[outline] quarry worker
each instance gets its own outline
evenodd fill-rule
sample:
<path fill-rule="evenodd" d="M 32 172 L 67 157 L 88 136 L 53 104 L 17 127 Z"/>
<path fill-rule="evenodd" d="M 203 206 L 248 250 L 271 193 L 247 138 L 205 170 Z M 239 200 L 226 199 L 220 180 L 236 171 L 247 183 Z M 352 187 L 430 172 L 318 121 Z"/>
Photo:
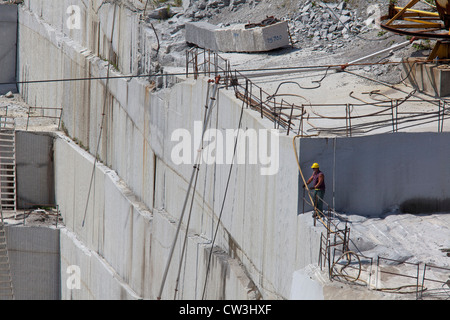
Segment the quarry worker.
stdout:
<path fill-rule="evenodd" d="M 314 163 L 311 167 L 313 169 L 313 173 L 311 177 L 307 181 L 306 185 L 309 185 L 312 181 L 313 185 L 310 189 L 314 190 L 313 197 L 315 212 L 318 210 L 323 213 L 323 202 L 325 191 L 325 180 L 323 172 L 320 171 L 318 163 Z"/>

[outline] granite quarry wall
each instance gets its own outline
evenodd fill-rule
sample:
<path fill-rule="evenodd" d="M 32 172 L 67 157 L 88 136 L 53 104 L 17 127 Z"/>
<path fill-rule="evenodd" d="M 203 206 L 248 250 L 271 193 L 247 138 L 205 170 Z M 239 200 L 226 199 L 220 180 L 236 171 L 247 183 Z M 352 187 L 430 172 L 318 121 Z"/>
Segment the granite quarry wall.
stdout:
<path fill-rule="evenodd" d="M 171 77 L 169 82 L 173 85 L 154 92 L 147 82 L 133 78 L 20 85 L 19 90 L 28 104 L 63 108 L 63 124 L 67 135 L 59 133 L 54 136 L 54 173 L 55 197 L 64 219 L 65 227 L 60 233 L 61 299 L 156 299 L 183 205 L 193 164 L 175 164 L 171 155 L 175 144 L 169 137 L 179 128 L 194 132 L 195 122 L 203 119 L 205 97 L 209 91 L 207 77 L 197 80 Z M 236 164 L 228 177 L 230 165 L 205 165 L 200 168 L 189 227 L 186 231 L 188 215 L 184 217 L 162 299 L 173 299 L 184 236 L 187 235 L 186 249 L 178 292 L 178 299 L 201 299 L 205 275 L 209 273 L 206 299 L 281 299 L 290 297 L 293 274 L 298 270 L 318 261 L 320 230 L 311 227 L 310 217 L 299 215 L 302 205 L 299 195 L 299 177 L 292 145 L 292 137 L 279 136 L 279 169 L 276 175 L 261 175 L 261 164 Z M 18 78 L 22 80 L 105 77 L 111 46 L 116 70 L 110 75 L 137 74 L 141 69 L 138 57 L 149 46 L 136 13 L 128 6 L 99 1 L 62 1 L 50 8 L 45 0 L 25 1 L 19 8 Z M 390 164 L 409 159 L 414 150 L 412 142 L 427 145 L 435 136 L 405 134 L 338 139 L 334 149 L 332 139 L 302 139 L 299 145 L 302 170 L 309 175 L 311 162 L 320 162 L 327 175 L 328 190 L 325 201 L 332 204 L 335 195 L 337 209 L 371 215 L 408 201 L 420 188 L 422 196 L 436 197 L 434 188 L 421 189 L 419 180 L 431 185 L 424 170 L 415 181 L 402 180 L 404 189 L 387 188 L 378 199 L 367 199 L 367 195 L 384 186 L 394 185 L 400 179 L 385 168 Z M 237 129 L 242 105 L 235 98 L 232 90 L 220 89 L 212 117 L 218 129 Z M 82 8 L 82 29 L 66 29 L 66 8 L 73 3 Z M 242 118 L 242 128 L 265 129 L 274 126 L 245 108 Z M 79 266 L 81 279 L 79 288 L 70 288 L 64 285 L 71 276 L 65 271 L 71 266 Z M 209 272 L 208 259 L 219 216 L 221 217 Z M 406 165 L 405 170 L 416 170 L 426 163 L 425 157 Z M 365 187 L 347 188 L 355 169 L 362 177 L 354 183 Z M 373 161 L 373 171 L 366 172 L 357 164 Z M 440 147 L 439 160 L 448 157 L 449 149 Z M 439 137 L 429 148 L 444 146 Z"/>
<path fill-rule="evenodd" d="M 174 79 L 172 87 L 152 93 L 148 84 L 137 79 L 110 80 L 106 93 L 106 80 L 22 86 L 21 92 L 28 103 L 49 106 L 64 106 L 63 119 L 65 131 L 83 148 L 68 147 L 63 139 L 57 139 L 55 146 L 55 194 L 70 236 L 61 239 L 62 271 L 65 265 L 79 264 L 87 287 L 75 293 L 62 290 L 62 298 L 92 297 L 97 298 L 122 296 L 113 289 L 107 297 L 96 285 L 100 280 L 94 280 L 98 270 L 104 267 L 113 288 L 127 292 L 126 297 L 156 299 L 186 190 L 192 165 L 174 165 L 170 154 L 175 143 L 167 140 L 175 129 L 184 128 L 192 131 L 195 121 L 201 121 L 208 82 Z M 289 237 L 277 237 L 289 229 L 300 238 L 306 237 L 297 221 L 295 194 L 296 177 L 291 174 L 297 169 L 291 157 L 280 162 L 280 175 L 261 176 L 259 165 L 238 165 L 233 172 L 230 196 L 226 199 L 209 274 L 207 298 L 280 298 L 289 296 L 291 278 L 284 275 L 311 261 L 303 255 L 290 253 L 305 250 Z M 106 76 L 106 63 L 90 45 L 95 41 L 64 35 L 60 21 L 64 6 L 45 10 L 45 1 L 26 2 L 19 9 L 19 79 L 90 77 Z M 211 240 L 223 198 L 229 166 L 206 167 L 199 176 L 187 246 L 186 270 L 179 293 L 182 298 L 200 298 L 207 266 Z M 231 91 L 221 90 L 213 118 L 219 119 L 221 128 L 238 128 L 240 108 Z M 79 5 L 91 13 L 98 9 L 99 14 L 86 15 L 88 21 L 94 16 L 102 26 L 108 25 L 109 13 L 131 18 L 127 8 L 106 3 L 93 9 L 80 0 Z M 162 298 L 173 298 L 179 252 L 174 257 Z M 104 172 L 96 171 L 94 191 L 88 192 L 94 159 L 85 150 L 98 155 Z M 266 124 L 245 111 L 242 123 L 247 128 L 265 128 Z M 104 98 L 108 99 L 100 148 L 96 150 Z M 291 139 L 285 137 L 279 140 L 283 152 L 293 155 Z M 117 46 L 130 47 L 129 37 L 118 37 Z M 286 272 L 280 273 L 280 266 L 274 262 L 281 259 Z M 181 233 L 175 252 L 179 251 L 183 237 Z M 80 241 L 68 245 L 73 237 Z M 88 193 L 91 198 L 85 212 Z M 126 193 L 116 186 L 126 186 Z M 123 21 L 124 26 L 133 22 Z M 112 171 L 116 176 L 112 181 Z"/>
<path fill-rule="evenodd" d="M 339 212 L 376 217 L 383 213 L 400 212 L 413 213 L 446 212 L 450 209 L 448 196 L 446 190 L 450 187 L 449 182 L 446 178 L 450 173 L 449 169 L 445 164 L 450 151 L 447 142 L 449 138 L 449 133 L 398 133 L 374 135 L 363 137 L 327 139 L 303 139 L 299 144 L 301 164 L 308 176 L 312 173 L 308 165 L 314 162 L 320 162 L 322 171 L 326 174 L 327 189 L 324 201 L 331 205 Z M 303 206 L 302 199 L 299 199 L 299 208 Z M 435 172 L 441 173 L 436 177 Z M 311 209 L 306 205 L 307 210 Z"/>
<path fill-rule="evenodd" d="M 57 300 L 61 298 L 61 280 L 60 229 L 53 223 L 45 223 L 45 218 L 38 222 L 38 216 L 29 214 L 36 208 L 47 208 L 55 205 L 54 192 L 53 144 L 54 138 L 53 133 L 39 132 L 16 131 L 16 149 L 17 201 L 18 215 L 11 220 L 12 224 L 6 226 L 6 232 L 10 265 L 15 299 L 20 300 Z M 28 214 L 25 220 L 24 213 Z"/>
<path fill-rule="evenodd" d="M 5 94 L 10 91 L 17 92 L 17 87 L 14 83 L 16 80 L 16 52 L 17 30 L 17 23 L 18 17 L 16 5 L 2 5 L 2 10 L 0 10 L 0 40 L 2 44 L 0 48 L 0 67 L 2 71 L 0 75 L 0 94 Z"/>
<path fill-rule="evenodd" d="M 54 228 L 30 226 L 8 226 L 6 229 L 8 245 L 8 249 L 15 300 L 58 300 L 61 298 L 60 263 L 60 231 Z"/>

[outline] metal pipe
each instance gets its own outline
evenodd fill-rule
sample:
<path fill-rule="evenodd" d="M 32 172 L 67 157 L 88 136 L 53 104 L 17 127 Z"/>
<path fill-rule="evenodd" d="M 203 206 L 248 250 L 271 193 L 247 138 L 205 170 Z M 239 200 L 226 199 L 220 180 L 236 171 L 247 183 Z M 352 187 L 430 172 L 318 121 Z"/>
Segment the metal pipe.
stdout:
<path fill-rule="evenodd" d="M 381 50 L 352 61 L 347 64 L 350 65 L 351 65 L 362 61 L 386 52 L 394 50 L 400 49 L 412 43 L 412 41 L 409 41 L 409 40 L 402 43 L 395 45 L 392 46 L 386 49 Z"/>
<path fill-rule="evenodd" d="M 441 126 L 441 132 L 443 132 L 444 128 L 445 111 L 446 104 L 446 103 L 447 102 L 443 101 L 442 119 Z"/>
<path fill-rule="evenodd" d="M 336 148 L 337 140 L 335 136 L 334 139 L 334 143 L 333 150 L 334 148 L 333 155 L 333 196 L 332 200 L 333 202 L 333 206 L 334 210 L 336 208 L 335 203 L 335 189 L 336 181 L 335 183 L 336 177 Z"/>
<path fill-rule="evenodd" d="M 418 299 L 419 293 L 419 271 L 420 273 L 419 266 L 421 265 L 417 264 L 417 273 L 416 288 L 416 300 Z"/>
<path fill-rule="evenodd" d="M 405 10 L 408 12 L 410 12 L 417 13 L 428 16 L 433 17 L 439 18 L 439 14 L 436 12 L 432 12 L 420 10 L 412 9 L 409 8 Z M 396 6 L 395 9 L 397 10 L 401 10 L 404 8 Z M 427 2 L 422 2 L 425 3 L 429 5 L 431 5 Z"/>

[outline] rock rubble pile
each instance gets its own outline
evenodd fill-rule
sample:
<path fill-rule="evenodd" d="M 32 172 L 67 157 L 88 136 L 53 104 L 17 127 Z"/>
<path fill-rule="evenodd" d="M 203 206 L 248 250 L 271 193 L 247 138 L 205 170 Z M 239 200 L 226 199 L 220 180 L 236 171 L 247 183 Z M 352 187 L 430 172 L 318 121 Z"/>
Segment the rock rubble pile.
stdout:
<path fill-rule="evenodd" d="M 356 12 L 347 7 L 347 1 L 333 3 L 329 3 L 310 1 L 306 1 L 293 16 L 291 20 L 293 39 L 294 44 L 300 42 L 313 42 L 315 50 L 324 49 L 330 52 L 334 49 L 339 48 L 352 41 L 356 37 L 363 35 L 376 28 L 375 19 L 370 17 L 366 19 L 358 16 Z"/>
<path fill-rule="evenodd" d="M 385 33 L 376 25 L 376 19 L 383 7 L 381 1 L 365 1 L 364 6 L 360 4 L 361 10 L 357 10 L 355 6 L 348 5 L 349 1 L 344 0 L 332 1 L 322 1 L 304 0 L 292 1 L 242 0 L 184 0 L 182 7 L 170 6 L 170 13 L 166 6 L 157 9 L 149 14 L 148 18 L 157 20 L 168 19 L 168 26 L 171 35 L 183 29 L 185 21 L 207 21 L 220 27 L 229 26 L 236 23 L 256 23 L 268 16 L 273 16 L 281 20 L 289 21 L 291 36 L 294 47 L 310 47 L 315 49 L 332 53 L 337 49 L 342 47 L 358 38 L 370 37 L 375 39 L 383 37 Z"/>
<path fill-rule="evenodd" d="M 270 16 L 283 20 L 288 21 L 292 45 L 294 50 L 300 50 L 320 52 L 329 63 L 332 56 L 347 62 L 389 47 L 396 43 L 405 42 L 405 38 L 382 30 L 377 24 L 377 20 L 387 9 L 385 0 L 367 0 L 363 1 L 351 0 L 240 0 L 182 0 L 182 6 L 166 5 L 152 12 L 147 17 L 147 21 L 152 22 L 158 34 L 161 45 L 157 59 L 161 65 L 175 65 L 184 63 L 184 52 L 187 47 L 184 36 L 184 26 L 186 22 L 197 21 L 206 21 L 219 27 L 227 27 L 236 24 L 258 23 Z M 388 75 L 393 67 L 386 65 L 367 66 L 364 71 L 377 76 Z M 406 49 L 396 53 L 394 58 L 397 62 L 404 55 L 410 55 L 412 50 Z M 378 62 L 390 55 L 389 54 L 373 58 Z M 166 13 L 167 8 L 171 9 Z"/>

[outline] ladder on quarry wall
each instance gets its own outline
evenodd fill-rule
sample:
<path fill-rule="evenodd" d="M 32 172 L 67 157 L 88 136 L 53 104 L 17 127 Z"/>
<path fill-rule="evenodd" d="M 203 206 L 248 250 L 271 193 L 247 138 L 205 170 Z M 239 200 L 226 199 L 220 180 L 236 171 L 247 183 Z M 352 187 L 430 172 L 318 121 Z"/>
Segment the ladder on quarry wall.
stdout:
<path fill-rule="evenodd" d="M 4 220 L 4 213 L 16 215 L 16 173 L 15 142 L 15 122 L 14 118 L 6 117 L 1 116 L 0 119 L 0 212 L 1 216 L 0 225 L 0 300 L 14 300 L 14 295 L 10 265 Z"/>
<path fill-rule="evenodd" d="M 0 117 L 0 208 L 3 214 L 16 214 L 16 176 L 15 135 L 15 122 L 14 118 L 6 117 Z"/>
<path fill-rule="evenodd" d="M 1 214 L 0 229 L 0 300 L 14 300 L 14 293 L 11 272 L 9 258 L 7 243 L 6 236 L 6 231 L 4 227 L 3 213 Z"/>

